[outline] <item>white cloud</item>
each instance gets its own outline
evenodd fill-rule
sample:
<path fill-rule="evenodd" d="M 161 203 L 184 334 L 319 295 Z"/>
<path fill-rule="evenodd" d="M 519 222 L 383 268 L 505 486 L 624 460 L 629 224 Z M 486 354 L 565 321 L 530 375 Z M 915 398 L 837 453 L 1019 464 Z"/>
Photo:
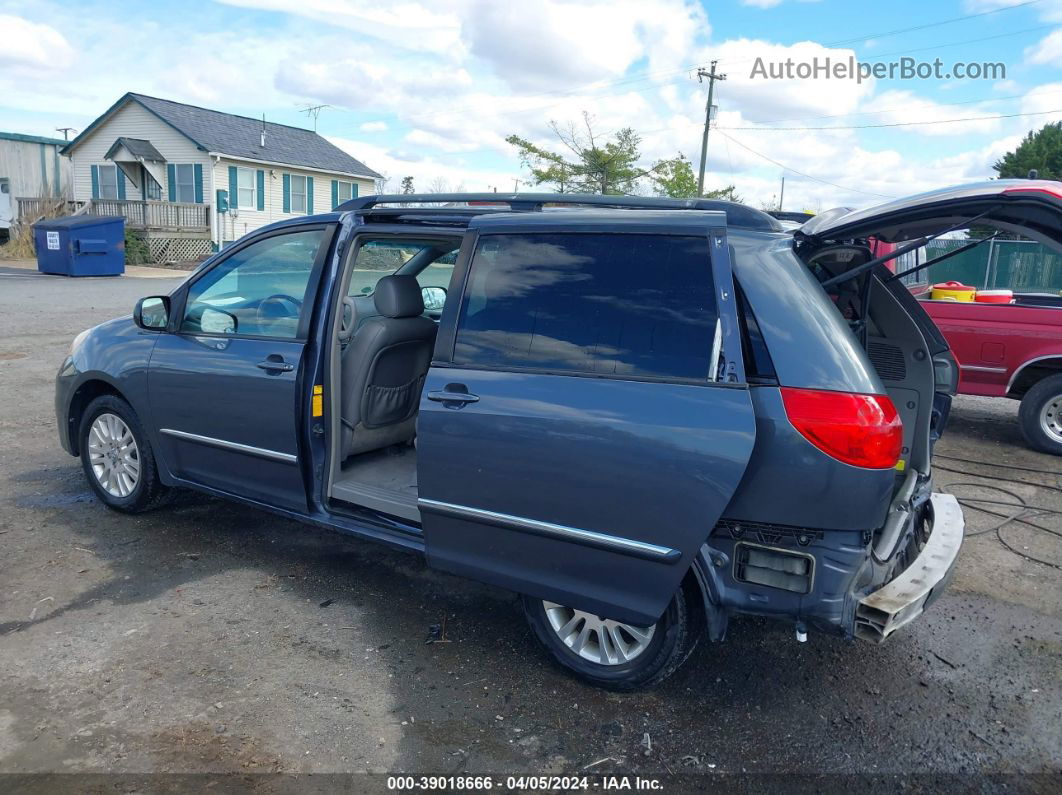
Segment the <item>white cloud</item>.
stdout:
<path fill-rule="evenodd" d="M 18 16 L 2 14 L 0 18 L 0 29 L 4 32 L 3 43 L 0 47 L 0 67 L 17 71 L 27 77 L 61 71 L 70 65 L 75 57 L 75 52 L 65 37 L 57 30 L 49 25 L 30 21 Z"/>
<path fill-rule="evenodd" d="M 475 168 L 461 161 L 444 162 L 437 158 L 419 153 L 408 153 L 349 138 L 328 136 L 328 140 L 351 155 L 369 164 L 388 179 L 386 190 L 397 192 L 400 181 L 407 176 L 413 176 L 416 189 L 420 192 L 428 191 L 436 181 L 445 181 L 451 189 L 484 192 L 496 189 L 501 192 L 513 191 L 514 180 L 522 179 L 523 175 L 515 165 L 511 170 L 502 170 Z"/>
<path fill-rule="evenodd" d="M 1010 112 L 1018 104 L 948 107 L 927 98 L 920 87 L 881 93 L 873 81 L 751 79 L 750 70 L 757 56 L 770 60 L 847 59 L 853 51 L 827 48 L 813 41 L 782 45 L 770 40 L 767 13 L 761 39 L 740 38 L 709 41 L 709 13 L 695 0 L 527 0 L 522 5 L 486 0 L 413 0 L 369 5 L 351 0 L 218 0 L 243 10 L 212 7 L 216 17 L 268 15 L 269 24 L 219 25 L 189 19 L 185 28 L 164 27 L 149 11 L 86 14 L 80 9 L 55 5 L 48 17 L 21 21 L 59 36 L 68 51 L 46 80 L 26 80 L 15 75 L 15 67 L 0 67 L 0 121 L 30 110 L 41 124 L 83 126 L 129 89 L 228 111 L 302 123 L 294 108 L 304 101 L 334 105 L 320 116 L 319 128 L 360 160 L 397 181 L 410 174 L 422 190 L 438 179 L 471 190 L 512 190 L 514 179 L 526 176 L 505 136 L 514 133 L 552 148 L 559 148 L 548 121 L 581 123 L 581 112 L 589 110 L 601 135 L 629 126 L 641 134 L 644 165 L 682 151 L 697 167 L 707 87 L 690 74 L 691 67 L 718 58 L 729 79 L 716 85 L 717 127 L 710 140 L 707 183 L 711 188 L 733 183 L 753 206 L 776 194 L 783 168 L 759 155 L 842 187 L 824 184 L 786 170 L 786 207 L 865 205 L 881 200 L 871 194 L 896 195 L 989 175 L 1000 146 L 1052 117 L 913 127 L 869 133 L 857 130 L 761 131 L 764 126 L 824 126 L 929 120 Z M 1038 87 L 1028 83 L 1022 113 L 1062 108 L 1062 83 Z M 181 40 L 181 59 L 156 44 L 167 37 Z M 1 63 L 24 51 L 31 36 L 20 36 L 19 49 L 0 52 Z M 946 149 L 940 135 L 960 135 L 961 147 Z M 1017 85 L 1000 83 L 996 92 L 1019 93 Z M 22 53 L 22 70 L 37 62 Z"/>
<path fill-rule="evenodd" d="M 993 133 L 1001 128 L 1001 120 L 980 118 L 1000 114 L 998 106 L 980 106 L 975 104 L 952 106 L 937 103 L 906 90 L 888 90 L 876 96 L 873 106 L 881 108 L 881 112 L 867 119 L 865 123 L 882 124 L 905 124 L 911 122 L 937 122 L 962 118 L 973 118 L 979 120 L 903 127 L 894 128 L 897 133 L 911 133 L 930 136 L 948 136 L 972 133 Z"/>
<path fill-rule="evenodd" d="M 355 0 L 216 0 L 222 4 L 275 12 L 311 19 L 329 28 L 342 28 L 356 32 L 358 38 L 367 37 L 403 50 L 420 51 L 459 58 L 464 53 L 459 12 L 462 6 L 459 1 L 425 4 L 414 2 L 400 2 L 388 4 L 366 3 Z"/>
<path fill-rule="evenodd" d="M 1062 29 L 1053 31 L 1037 44 L 1025 50 L 1025 57 L 1027 62 L 1039 65 L 1062 66 Z"/>
<path fill-rule="evenodd" d="M 706 38 L 710 30 L 701 6 L 682 0 L 592 0 L 581 2 L 559 2 L 555 0 L 525 0 L 519 3 L 479 0 L 470 7 L 461 30 L 472 55 L 488 64 L 494 73 L 516 91 L 539 91 L 573 87 L 621 77 L 633 63 L 648 57 L 650 72 L 680 68 L 682 64 L 676 61 L 697 36 Z"/>

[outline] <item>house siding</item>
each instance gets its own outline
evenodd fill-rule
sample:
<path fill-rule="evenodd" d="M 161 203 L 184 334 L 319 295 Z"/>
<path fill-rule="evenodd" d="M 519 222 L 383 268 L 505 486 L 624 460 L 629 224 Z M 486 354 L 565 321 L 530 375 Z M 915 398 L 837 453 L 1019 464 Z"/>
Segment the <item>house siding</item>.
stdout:
<path fill-rule="evenodd" d="M 110 164 L 104 157 L 119 136 L 149 140 L 169 163 L 202 164 L 204 175 L 211 167 L 212 159 L 181 133 L 135 102 L 129 102 L 119 109 L 78 144 L 71 154 L 74 200 L 87 201 L 92 198 L 91 166 Z M 143 198 L 139 188 L 126 180 L 126 200 L 139 200 Z M 163 183 L 161 194 L 164 200 L 168 195 L 168 178 Z M 212 199 L 204 195 L 204 203 L 212 204 Z"/>
<path fill-rule="evenodd" d="M 270 223 L 299 216 L 305 213 L 284 212 L 283 193 L 283 174 L 313 177 L 313 210 L 315 214 L 332 211 L 331 188 L 332 179 L 356 183 L 360 197 L 375 192 L 374 180 L 360 179 L 341 174 L 307 170 L 292 167 L 260 165 L 250 162 L 222 157 L 213 169 L 213 183 L 217 189 L 229 190 L 229 167 L 249 168 L 253 172 L 263 170 L 265 187 L 262 211 L 257 209 L 257 199 L 251 207 L 240 206 L 221 217 L 220 230 L 220 240 L 225 243 L 238 239 L 244 235 Z"/>
<path fill-rule="evenodd" d="M 0 137 L 0 178 L 8 179 L 12 200 L 16 197 L 49 197 L 70 196 L 70 163 L 57 155 L 61 144 L 50 144 L 38 142 L 13 140 Z"/>

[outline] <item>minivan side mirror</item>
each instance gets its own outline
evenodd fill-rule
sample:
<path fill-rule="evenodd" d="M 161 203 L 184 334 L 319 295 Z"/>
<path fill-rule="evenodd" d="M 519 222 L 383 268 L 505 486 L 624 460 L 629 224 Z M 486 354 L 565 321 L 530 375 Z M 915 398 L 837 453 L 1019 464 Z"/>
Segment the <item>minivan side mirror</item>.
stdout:
<path fill-rule="evenodd" d="M 160 331 L 165 330 L 168 324 L 170 308 L 170 300 L 168 296 L 152 296 L 140 299 L 134 308 L 133 319 L 136 325 L 144 330 Z"/>
<path fill-rule="evenodd" d="M 421 292 L 425 310 L 430 311 L 438 311 L 443 309 L 445 303 L 447 292 L 445 288 L 434 286 L 422 287 Z"/>

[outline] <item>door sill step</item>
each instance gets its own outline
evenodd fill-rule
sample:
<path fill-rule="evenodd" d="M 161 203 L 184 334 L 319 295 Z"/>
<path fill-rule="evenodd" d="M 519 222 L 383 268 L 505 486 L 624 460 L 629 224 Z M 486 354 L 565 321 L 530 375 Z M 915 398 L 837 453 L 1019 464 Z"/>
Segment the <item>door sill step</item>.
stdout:
<path fill-rule="evenodd" d="M 406 494 L 393 490 L 356 482 L 348 481 L 334 484 L 331 491 L 331 498 L 357 505 L 406 520 L 420 523 L 421 519 L 416 496 Z"/>

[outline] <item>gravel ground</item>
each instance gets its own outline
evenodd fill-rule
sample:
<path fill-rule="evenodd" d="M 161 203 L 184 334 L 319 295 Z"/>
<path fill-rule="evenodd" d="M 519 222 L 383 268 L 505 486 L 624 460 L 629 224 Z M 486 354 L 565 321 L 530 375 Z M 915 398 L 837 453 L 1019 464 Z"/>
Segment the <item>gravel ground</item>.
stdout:
<path fill-rule="evenodd" d="M 880 648 L 818 636 L 798 645 L 789 626 L 756 619 L 735 620 L 724 644 L 702 644 L 679 673 L 657 690 L 622 696 L 589 688 L 563 675 L 536 646 L 511 594 L 427 570 L 422 559 L 191 493 L 162 511 L 132 518 L 107 511 L 91 497 L 78 465 L 58 447 L 52 404 L 53 375 L 74 334 L 88 326 L 129 310 L 138 296 L 166 291 L 178 282 L 165 272 L 114 279 L 68 280 L 0 266 L 0 723 L 0 773 L 360 773 L 617 773 L 664 777 L 687 775 L 702 785 L 727 774 L 939 774 L 966 783 L 1004 774 L 1023 788 L 1050 789 L 1062 767 L 1062 570 L 1020 557 L 991 532 L 968 539 L 953 587 L 924 618 Z M 1022 444 L 1011 402 L 959 398 L 939 454 L 938 485 L 964 496 L 998 496 L 1002 486 L 1036 505 L 1062 509 L 1062 460 L 1032 452 Z M 1001 538 L 1022 554 L 1062 564 L 1062 541 L 1045 533 L 1011 524 Z M 967 510 L 970 530 L 987 529 L 996 517 Z M 445 643 L 425 644 L 431 625 L 445 622 Z M 1032 519 L 1059 529 L 1058 516 Z M 1034 471 L 999 469 L 1007 463 Z"/>

